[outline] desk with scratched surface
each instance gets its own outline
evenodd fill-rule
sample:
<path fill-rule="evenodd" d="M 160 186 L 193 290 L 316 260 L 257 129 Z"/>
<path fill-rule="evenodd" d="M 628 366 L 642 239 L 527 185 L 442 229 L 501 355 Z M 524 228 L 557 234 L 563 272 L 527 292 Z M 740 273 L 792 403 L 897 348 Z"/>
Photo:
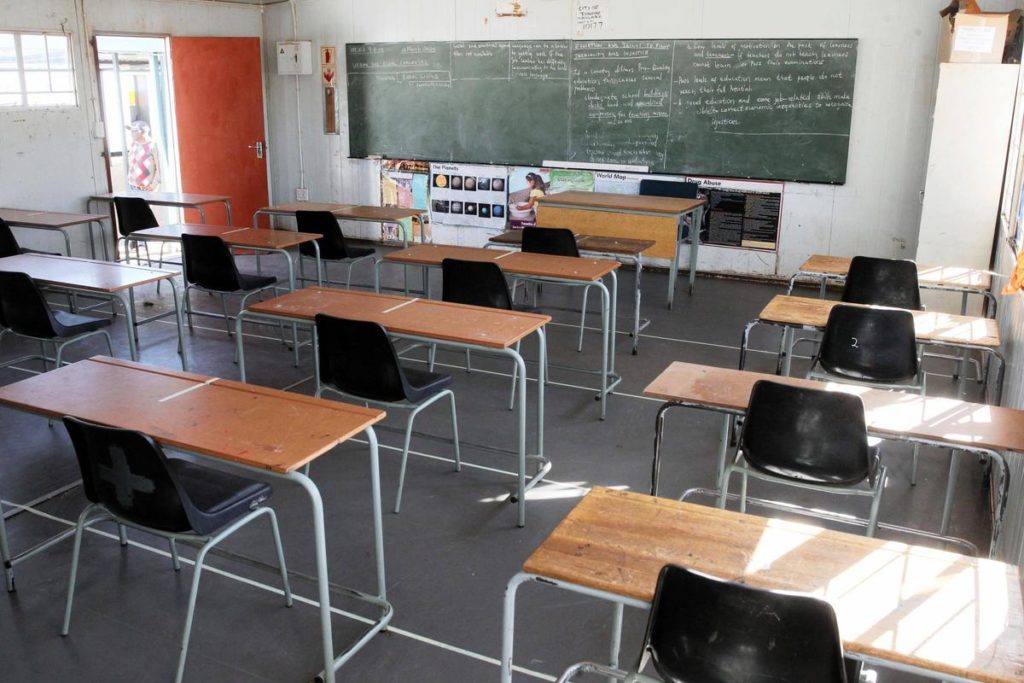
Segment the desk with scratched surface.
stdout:
<path fill-rule="evenodd" d="M 597 488 L 588 493 L 523 565 L 522 571 L 510 580 L 504 600 L 502 682 L 511 682 L 516 594 L 521 583 L 538 581 L 615 602 L 618 625 L 623 604 L 647 610 L 654 593 L 658 573 L 664 564 L 674 563 L 727 580 L 739 581 L 761 588 L 811 593 L 829 601 L 835 609 L 845 650 L 854 657 L 941 680 L 1004 683 L 1024 680 L 1024 612 L 1019 571 L 1011 565 L 911 545 L 846 534 L 780 520 L 764 518 L 628 492 Z M 612 661 L 617 659 L 617 638 L 613 644 Z"/>

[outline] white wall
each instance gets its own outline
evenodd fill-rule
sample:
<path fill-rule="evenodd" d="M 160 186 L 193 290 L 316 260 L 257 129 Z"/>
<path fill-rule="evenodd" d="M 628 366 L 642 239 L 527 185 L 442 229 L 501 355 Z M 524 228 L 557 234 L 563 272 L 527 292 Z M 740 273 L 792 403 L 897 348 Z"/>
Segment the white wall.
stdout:
<path fill-rule="evenodd" d="M 754 0 L 602 0 L 606 15 L 605 28 L 589 38 L 859 38 L 859 46 L 847 184 L 841 186 L 789 183 L 786 188 L 780 256 L 726 249 L 701 250 L 701 270 L 790 274 L 811 253 L 864 254 L 910 258 L 915 254 L 931 112 L 934 98 L 940 9 L 946 0 L 792 0 L 770 3 Z M 357 0 L 294 0 L 298 37 L 319 44 L 337 44 L 341 55 L 346 42 L 437 40 L 557 39 L 573 38 L 573 0 L 526 0 L 526 19 L 496 18 L 494 0 L 456 0 L 449 2 L 402 0 L 374 3 Z M 315 77 L 299 77 L 302 137 L 307 186 L 313 199 L 373 203 L 379 200 L 374 162 L 348 159 L 347 123 L 344 119 L 344 81 L 340 82 L 343 124 L 341 137 L 322 135 L 320 86 Z M 295 78 L 268 74 L 272 179 L 275 201 L 293 200 L 299 181 Z M 268 6 L 264 16 L 266 60 L 275 41 L 293 37 L 291 4 Z M 475 243 L 485 239 L 485 231 L 470 228 L 437 235 L 448 242 Z M 1016 5 L 1011 0 L 990 0 L 985 6 L 989 12 Z"/>
<path fill-rule="evenodd" d="M 90 194 L 108 191 L 101 140 L 94 135 L 100 115 L 94 72 L 95 59 L 89 42 L 95 33 L 113 33 L 194 36 L 259 36 L 263 33 L 261 8 L 246 5 L 197 1 L 119 0 L 0 0 L 0 29 L 68 31 L 72 36 L 79 103 L 77 108 L 12 110 L 0 109 L 0 206 L 81 212 L 85 210 L 85 200 Z M 59 243 L 58 238 L 35 231 L 18 231 L 18 240 L 29 246 L 54 249 Z M 82 237 L 73 248 L 78 255 L 83 253 L 84 231 L 73 233 Z"/>

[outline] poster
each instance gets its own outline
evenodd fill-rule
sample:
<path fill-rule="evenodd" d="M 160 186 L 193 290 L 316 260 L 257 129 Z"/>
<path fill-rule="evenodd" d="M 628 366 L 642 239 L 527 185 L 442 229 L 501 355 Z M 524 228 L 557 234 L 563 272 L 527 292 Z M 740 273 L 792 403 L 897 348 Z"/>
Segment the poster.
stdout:
<path fill-rule="evenodd" d="M 503 166 L 490 166 L 444 163 L 430 163 L 430 203 L 431 221 L 437 224 L 484 227 L 501 229 L 505 227 L 508 193 L 507 180 L 507 168 Z"/>
<path fill-rule="evenodd" d="M 587 170 L 563 169 L 552 169 L 550 173 L 550 178 L 549 193 L 554 193 L 570 191 L 594 191 L 595 182 L 594 177 L 594 172 Z"/>
<path fill-rule="evenodd" d="M 698 183 L 707 199 L 705 226 L 701 237 L 707 244 L 765 250 L 778 250 L 784 183 L 780 182 L 687 177 L 686 181 Z"/>
<path fill-rule="evenodd" d="M 513 167 L 509 169 L 508 188 L 509 227 L 513 229 L 536 225 L 536 198 L 551 193 L 551 171 L 545 168 L 523 167 Z"/>
<path fill-rule="evenodd" d="M 414 208 L 424 210 L 428 210 L 429 163 L 422 161 L 400 160 L 383 160 L 381 167 L 381 206 L 388 207 Z M 382 224 L 381 241 L 401 242 L 402 238 L 395 224 Z M 415 233 L 419 226 L 410 219 L 402 222 L 402 228 L 406 233 L 407 242 L 420 241 L 419 235 Z M 429 223 L 424 226 L 426 242 L 431 240 Z"/>

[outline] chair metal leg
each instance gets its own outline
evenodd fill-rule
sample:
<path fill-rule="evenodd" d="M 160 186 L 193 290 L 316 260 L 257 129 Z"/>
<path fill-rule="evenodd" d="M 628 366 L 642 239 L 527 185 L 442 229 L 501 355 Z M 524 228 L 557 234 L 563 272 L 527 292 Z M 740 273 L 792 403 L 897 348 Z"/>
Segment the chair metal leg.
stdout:
<path fill-rule="evenodd" d="M 913 447 L 912 466 L 910 481 L 911 486 L 916 486 L 917 481 L 919 457 L 920 444 L 915 443 Z"/>
<path fill-rule="evenodd" d="M 206 554 L 210 548 L 212 544 L 207 542 L 199 551 L 195 563 L 184 628 L 180 649 L 179 660 L 175 679 L 175 683 L 181 683 L 183 677 L 195 608 L 199 585 Z"/>
<path fill-rule="evenodd" d="M 461 466 L 460 443 L 458 431 L 456 405 L 454 392 L 448 391 L 450 403 L 451 421 L 453 440 L 455 463 L 455 471 L 461 471 Z"/>
<path fill-rule="evenodd" d="M 192 311 L 191 306 L 191 300 L 190 296 L 191 288 L 187 283 L 184 292 L 184 301 L 188 327 L 190 332 L 194 332 Z"/>
<path fill-rule="evenodd" d="M 62 636 L 67 636 L 69 631 L 77 573 L 80 555 L 82 537 L 84 530 L 88 523 L 88 518 L 94 509 L 94 506 L 90 505 L 85 508 L 79 516 L 77 521 L 73 545 L 72 562 L 68 586 L 64 617 L 61 633 Z"/>
<path fill-rule="evenodd" d="M 128 543 L 127 535 L 127 531 L 126 527 L 122 524 L 118 524 L 118 531 L 119 543 L 121 547 L 127 547 Z"/>
<path fill-rule="evenodd" d="M 400 513 L 401 502 L 403 493 L 407 462 L 411 439 L 412 429 L 415 417 L 418 410 L 414 410 L 410 415 L 408 419 L 405 434 L 400 471 L 399 481 L 394 512 L 396 514 Z"/>
<path fill-rule="evenodd" d="M 226 296 L 221 293 L 220 298 L 221 304 L 225 325 L 229 337 L 233 337 L 233 330 L 231 329 L 230 320 L 228 314 L 226 302 Z"/>
<path fill-rule="evenodd" d="M 177 547 L 175 539 L 172 538 L 168 539 L 169 543 L 170 552 L 172 560 L 172 564 L 173 570 L 177 572 L 181 570 L 180 559 L 177 551 Z"/>
<path fill-rule="evenodd" d="M 471 366 L 470 353 L 469 349 L 465 349 L 465 368 L 467 373 L 470 373 L 472 370 Z"/>
<path fill-rule="evenodd" d="M 729 482 L 733 469 L 733 465 L 727 465 L 723 471 L 721 479 L 721 487 L 717 504 L 718 508 L 723 509 L 725 508 L 729 489 Z"/>
<path fill-rule="evenodd" d="M 273 509 L 268 507 L 267 510 L 274 539 L 278 562 L 281 575 L 286 607 L 293 607 L 293 598 L 290 586 L 279 528 L 277 521 L 276 514 Z"/>
<path fill-rule="evenodd" d="M 879 468 L 878 479 L 875 486 L 875 490 L 870 510 L 868 525 L 866 531 L 866 537 L 874 537 L 878 524 L 878 514 L 887 474 L 887 469 L 883 466 Z"/>

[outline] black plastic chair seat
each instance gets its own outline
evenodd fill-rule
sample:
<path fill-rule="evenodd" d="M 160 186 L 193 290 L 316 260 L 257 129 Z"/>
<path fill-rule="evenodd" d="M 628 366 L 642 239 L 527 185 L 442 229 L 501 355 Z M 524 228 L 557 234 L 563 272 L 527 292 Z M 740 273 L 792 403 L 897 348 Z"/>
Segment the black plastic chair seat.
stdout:
<path fill-rule="evenodd" d="M 186 492 L 191 502 L 203 518 L 203 524 L 194 524 L 197 533 L 206 534 L 221 528 L 250 511 L 270 497 L 273 488 L 268 484 L 205 467 L 178 458 L 167 458 L 168 467 Z"/>
<path fill-rule="evenodd" d="M 277 277 L 243 273 L 239 273 L 238 277 L 241 291 L 251 291 L 268 286 L 277 282 Z"/>
<path fill-rule="evenodd" d="M 376 250 L 372 247 L 364 247 L 348 245 L 346 247 L 349 258 L 356 259 L 375 254 Z"/>
<path fill-rule="evenodd" d="M 864 481 L 865 477 L 872 480 L 877 472 L 880 461 L 880 449 L 876 447 L 869 447 L 868 458 L 869 462 L 867 472 L 861 470 L 841 472 L 828 467 L 810 465 L 797 468 L 763 463 L 747 459 L 752 468 L 781 478 L 799 482 L 813 483 L 827 486 L 846 487 Z"/>
<path fill-rule="evenodd" d="M 413 403 L 417 403 L 450 387 L 452 383 L 452 376 L 445 374 L 435 373 L 402 365 L 405 392 L 407 400 Z"/>
<path fill-rule="evenodd" d="M 835 376 L 859 382 L 886 384 L 909 382 L 916 379 L 920 369 L 917 354 L 916 335 L 913 314 L 906 310 L 837 305 L 830 312 L 818 353 L 817 361 L 825 371 Z"/>
<path fill-rule="evenodd" d="M 54 329 L 58 337 L 68 337 L 87 332 L 94 331 L 108 326 L 112 323 L 110 318 L 98 318 L 61 311 L 53 311 L 54 325 Z"/>

